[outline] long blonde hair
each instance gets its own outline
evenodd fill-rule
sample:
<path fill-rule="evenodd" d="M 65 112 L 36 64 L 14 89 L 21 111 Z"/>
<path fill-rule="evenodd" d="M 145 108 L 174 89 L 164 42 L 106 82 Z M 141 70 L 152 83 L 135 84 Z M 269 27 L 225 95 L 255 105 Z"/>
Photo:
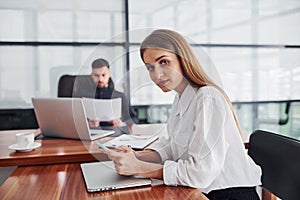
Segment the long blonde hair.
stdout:
<path fill-rule="evenodd" d="M 144 60 L 143 56 L 146 49 L 149 48 L 158 48 L 176 54 L 183 72 L 184 77 L 185 77 L 191 86 L 199 88 L 205 86 L 213 86 L 221 92 L 225 98 L 232 112 L 237 127 L 242 137 L 242 132 L 236 115 L 232 104 L 229 98 L 223 89 L 215 83 L 212 80 L 206 73 L 198 61 L 192 50 L 190 45 L 185 39 L 185 38 L 178 33 L 174 31 L 165 29 L 160 29 L 153 31 L 150 35 L 145 38 L 140 47 L 140 57 Z"/>

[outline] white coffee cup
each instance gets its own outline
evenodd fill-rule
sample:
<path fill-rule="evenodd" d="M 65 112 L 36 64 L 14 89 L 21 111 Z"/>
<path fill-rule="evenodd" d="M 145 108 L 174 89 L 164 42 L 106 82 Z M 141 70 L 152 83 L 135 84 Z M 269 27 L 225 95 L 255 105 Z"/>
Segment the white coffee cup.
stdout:
<path fill-rule="evenodd" d="M 17 133 L 16 136 L 16 143 L 19 149 L 20 148 L 29 148 L 34 142 L 34 133 Z"/>

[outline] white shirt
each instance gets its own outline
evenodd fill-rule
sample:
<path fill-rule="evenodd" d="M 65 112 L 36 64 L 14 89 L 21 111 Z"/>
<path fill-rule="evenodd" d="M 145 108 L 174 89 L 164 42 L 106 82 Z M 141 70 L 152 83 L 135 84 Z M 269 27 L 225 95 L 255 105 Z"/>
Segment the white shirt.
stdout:
<path fill-rule="evenodd" d="M 150 147 L 150 149 L 156 150 L 160 155 L 164 164 L 163 169 L 163 177 L 165 185 L 183 185 L 201 189 L 202 192 L 207 193 L 213 190 L 231 187 L 256 186 L 261 184 L 261 170 L 248 155 L 245 149 L 230 108 L 224 97 L 216 88 L 208 86 L 197 89 L 188 85 L 181 96 L 176 95 L 172 106 L 172 110 L 168 121 L 167 128 L 169 137 L 168 140 L 161 139 L 159 142 Z"/>

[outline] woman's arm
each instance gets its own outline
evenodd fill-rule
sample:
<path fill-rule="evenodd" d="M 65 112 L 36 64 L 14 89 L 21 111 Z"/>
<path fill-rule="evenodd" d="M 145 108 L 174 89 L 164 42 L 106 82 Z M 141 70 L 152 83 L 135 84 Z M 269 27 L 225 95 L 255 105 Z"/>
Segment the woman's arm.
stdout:
<path fill-rule="evenodd" d="M 163 179 L 163 165 L 161 164 L 149 162 L 150 160 L 158 162 L 160 158 L 159 154 L 154 151 L 150 150 L 146 150 L 141 152 L 136 152 L 136 153 L 130 148 L 123 146 L 122 146 L 115 149 L 118 151 L 108 150 L 99 150 L 103 153 L 107 155 L 114 162 L 115 168 L 118 173 L 122 175 L 133 175 L 142 176 L 150 178 Z M 139 157 L 145 160 L 141 160 L 137 157 Z"/>
<path fill-rule="evenodd" d="M 138 159 L 146 162 L 161 163 L 162 161 L 160 156 L 156 151 L 149 149 L 141 151 L 136 151 L 135 154 Z"/>
<path fill-rule="evenodd" d="M 136 175 L 145 177 L 158 179 L 163 180 L 163 165 L 155 163 L 146 162 L 144 161 L 140 161 L 138 173 Z"/>

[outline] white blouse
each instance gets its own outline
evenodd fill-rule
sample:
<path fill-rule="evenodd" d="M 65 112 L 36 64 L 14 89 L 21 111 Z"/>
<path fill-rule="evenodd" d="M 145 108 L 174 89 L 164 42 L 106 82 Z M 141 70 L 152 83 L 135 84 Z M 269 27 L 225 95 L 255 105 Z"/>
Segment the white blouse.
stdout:
<path fill-rule="evenodd" d="M 169 137 L 168 140 L 162 139 L 157 143 L 154 144 L 149 148 L 157 151 L 160 155 L 164 164 L 163 169 L 163 177 L 165 185 L 183 185 L 201 189 L 202 192 L 207 193 L 213 190 L 231 187 L 256 186 L 261 184 L 261 170 L 247 154 L 230 108 L 224 97 L 216 88 L 208 86 L 197 89 L 188 85 L 181 96 L 176 95 L 172 106 L 172 110 L 168 121 L 167 128 Z"/>

